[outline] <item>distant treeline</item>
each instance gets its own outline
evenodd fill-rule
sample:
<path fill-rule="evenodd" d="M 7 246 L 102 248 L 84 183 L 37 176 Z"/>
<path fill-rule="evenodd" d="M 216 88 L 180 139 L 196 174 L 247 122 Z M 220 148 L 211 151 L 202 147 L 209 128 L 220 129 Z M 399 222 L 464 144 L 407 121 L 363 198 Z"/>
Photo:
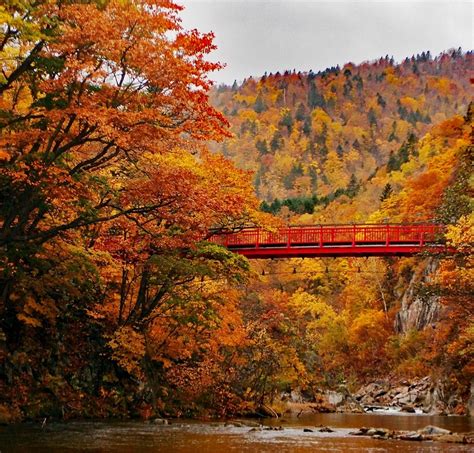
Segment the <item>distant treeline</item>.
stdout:
<path fill-rule="evenodd" d="M 329 195 L 318 197 L 317 195 L 293 197 L 284 199 L 275 198 L 271 203 L 264 201 L 261 203 L 260 208 L 263 212 L 274 214 L 278 214 L 283 206 L 287 206 L 291 212 L 298 214 L 303 214 L 305 213 L 312 214 L 316 206 L 321 205 L 327 206 L 331 202 L 337 198 L 344 195 L 348 196 L 350 198 L 354 198 L 360 190 L 360 182 L 357 181 L 354 175 L 352 175 L 349 183 L 346 188 L 339 188 Z"/>

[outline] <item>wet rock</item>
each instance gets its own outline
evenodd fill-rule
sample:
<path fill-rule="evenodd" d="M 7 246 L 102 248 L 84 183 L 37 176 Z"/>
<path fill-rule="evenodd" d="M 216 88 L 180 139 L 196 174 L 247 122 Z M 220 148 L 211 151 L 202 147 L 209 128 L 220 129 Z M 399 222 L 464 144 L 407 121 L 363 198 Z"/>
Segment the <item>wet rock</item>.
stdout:
<path fill-rule="evenodd" d="M 386 409 L 386 406 L 378 405 L 364 405 L 363 407 L 365 412 L 373 412 L 373 411 Z"/>
<path fill-rule="evenodd" d="M 282 431 L 284 428 L 281 426 L 267 426 L 262 429 L 265 431 Z"/>
<path fill-rule="evenodd" d="M 434 435 L 438 435 L 451 434 L 451 431 L 450 431 L 446 429 L 435 426 L 429 425 L 425 427 L 419 430 L 418 429 L 418 433 L 425 435 L 434 434 Z"/>
<path fill-rule="evenodd" d="M 401 412 L 410 413 L 416 413 L 416 411 L 414 407 L 410 405 L 405 405 L 400 408 Z"/>
<path fill-rule="evenodd" d="M 303 431 L 304 432 L 315 432 L 313 430 L 308 428 L 304 428 Z"/>
<path fill-rule="evenodd" d="M 371 436 L 382 436 L 387 437 L 389 434 L 390 432 L 391 431 L 385 428 L 370 428 L 366 433 L 366 435 Z"/>
<path fill-rule="evenodd" d="M 369 428 L 364 427 L 360 427 L 358 431 L 349 432 L 349 435 L 354 435 L 358 436 L 367 435 Z"/>
<path fill-rule="evenodd" d="M 337 412 L 354 413 L 365 413 L 364 408 L 355 398 L 351 397 L 347 397 L 345 403 L 337 407 Z"/>
<path fill-rule="evenodd" d="M 396 439 L 414 441 L 420 441 L 424 440 L 424 439 L 423 435 L 416 432 L 404 432 L 406 433 L 401 433 L 395 436 Z"/>
<path fill-rule="evenodd" d="M 334 430 L 329 427 L 325 427 L 327 426 L 321 428 L 317 431 L 325 433 L 330 433 L 335 432 Z"/>
<path fill-rule="evenodd" d="M 379 435 L 375 435 L 371 437 L 374 439 L 385 440 L 389 438 L 387 436 Z"/>
<path fill-rule="evenodd" d="M 248 431 L 249 433 L 254 432 L 259 432 L 263 430 L 262 427 L 256 427 L 252 428 Z"/>
<path fill-rule="evenodd" d="M 151 421 L 151 422 L 155 424 L 166 425 L 170 424 L 168 423 L 170 422 L 166 419 L 160 418 L 156 418 Z"/>
<path fill-rule="evenodd" d="M 442 385 L 438 385 L 430 387 L 426 394 L 422 405 L 424 412 L 432 414 L 441 414 L 445 412 L 446 406 L 444 402 L 443 402 L 445 398 Z"/>
<path fill-rule="evenodd" d="M 375 439 L 392 439 L 412 441 L 430 441 L 467 444 L 474 444 L 474 433 L 452 433 L 448 430 L 431 425 L 417 431 L 393 431 L 383 428 L 360 428 L 358 431 L 350 432 L 349 435 L 362 436 L 369 436 Z"/>

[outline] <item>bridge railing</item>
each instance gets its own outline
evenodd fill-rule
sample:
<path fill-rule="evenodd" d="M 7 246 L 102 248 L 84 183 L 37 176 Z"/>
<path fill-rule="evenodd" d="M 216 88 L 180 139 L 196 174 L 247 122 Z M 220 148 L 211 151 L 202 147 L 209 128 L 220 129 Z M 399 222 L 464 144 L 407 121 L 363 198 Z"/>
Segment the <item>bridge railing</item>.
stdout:
<path fill-rule="evenodd" d="M 360 245 L 382 245 L 386 246 L 410 244 L 423 246 L 425 244 L 437 242 L 444 229 L 443 225 L 433 224 L 373 224 L 357 225 L 352 225 L 293 226 L 280 228 L 275 231 L 271 231 L 260 228 L 247 228 L 238 232 L 215 234 L 210 240 L 221 245 L 231 248 L 290 247 L 306 246 L 319 247 L 343 245 L 355 246 Z"/>

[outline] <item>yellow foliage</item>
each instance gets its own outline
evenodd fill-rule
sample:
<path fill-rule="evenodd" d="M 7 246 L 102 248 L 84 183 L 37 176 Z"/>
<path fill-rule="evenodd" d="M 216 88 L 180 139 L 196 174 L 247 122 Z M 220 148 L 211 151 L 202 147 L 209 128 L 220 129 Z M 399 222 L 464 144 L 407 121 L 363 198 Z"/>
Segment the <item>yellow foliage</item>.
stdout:
<path fill-rule="evenodd" d="M 237 93 L 234 95 L 234 99 L 236 102 L 240 102 L 244 103 L 248 106 L 250 106 L 254 104 L 256 100 L 257 95 L 245 95 Z"/>
<path fill-rule="evenodd" d="M 333 308 L 318 297 L 300 290 L 295 292 L 290 299 L 289 306 L 293 308 L 300 316 L 309 315 L 314 319 L 318 320 L 322 323 L 333 320 L 336 316 L 336 313 Z"/>
<path fill-rule="evenodd" d="M 119 366 L 132 375 L 137 377 L 141 377 L 143 372 L 140 363 L 145 354 L 145 341 L 143 335 L 127 325 L 116 330 L 108 342 L 108 344 L 112 351 L 112 358 L 116 361 Z"/>
<path fill-rule="evenodd" d="M 391 73 L 386 76 L 386 79 L 389 84 L 396 85 L 400 85 L 401 81 L 402 80 L 398 78 L 393 74 Z"/>
<path fill-rule="evenodd" d="M 336 188 L 340 187 L 344 187 L 348 184 L 350 177 L 345 171 L 344 166 L 341 160 L 338 155 L 335 151 L 330 151 L 327 156 L 327 159 L 324 165 L 324 172 L 331 185 Z"/>
<path fill-rule="evenodd" d="M 239 117 L 243 120 L 247 120 L 254 121 L 258 120 L 258 114 L 252 109 L 243 109 L 239 111 Z"/>
<path fill-rule="evenodd" d="M 420 102 L 412 97 L 408 96 L 400 98 L 400 104 L 405 107 L 412 110 L 413 111 L 415 111 L 420 108 Z"/>
<path fill-rule="evenodd" d="M 323 128 L 322 127 L 324 123 L 326 126 L 330 126 L 329 125 L 332 121 L 331 117 L 322 109 L 320 108 L 316 108 L 312 113 L 312 126 L 315 132 L 319 134 L 321 133 Z"/>
<path fill-rule="evenodd" d="M 465 252 L 470 253 L 473 251 L 474 243 L 474 213 L 470 213 L 469 215 L 462 216 L 455 225 L 450 225 L 446 233 L 446 237 L 450 245 L 460 252 Z"/>

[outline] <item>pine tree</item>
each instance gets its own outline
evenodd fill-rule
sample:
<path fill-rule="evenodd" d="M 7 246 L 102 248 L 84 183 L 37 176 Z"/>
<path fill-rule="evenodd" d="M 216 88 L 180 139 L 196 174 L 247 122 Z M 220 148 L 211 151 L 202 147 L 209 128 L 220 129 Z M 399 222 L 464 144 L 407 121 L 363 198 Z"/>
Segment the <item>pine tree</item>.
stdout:
<path fill-rule="evenodd" d="M 368 117 L 369 123 L 371 127 L 374 126 L 376 127 L 377 125 L 377 121 L 375 111 L 374 112 L 373 108 L 370 108 L 368 113 Z"/>
<path fill-rule="evenodd" d="M 308 104 L 311 109 L 314 109 L 318 107 L 324 108 L 325 106 L 325 101 L 323 96 L 319 93 L 315 83 L 312 80 L 309 85 L 308 98 Z"/>
<path fill-rule="evenodd" d="M 392 187 L 390 183 L 387 183 L 384 187 L 381 194 L 379 198 L 381 202 L 382 202 L 388 198 L 390 197 L 393 192 L 393 191 Z"/>
<path fill-rule="evenodd" d="M 259 114 L 267 110 L 267 107 L 264 100 L 262 95 L 261 92 L 259 92 L 256 98 L 253 108 L 255 112 Z"/>
<path fill-rule="evenodd" d="M 377 99 L 377 103 L 383 108 L 387 107 L 386 106 L 386 103 L 382 96 L 378 92 L 376 93 Z"/>
<path fill-rule="evenodd" d="M 396 132 L 396 128 L 397 126 L 396 121 L 393 121 L 392 125 L 392 129 L 389 135 L 388 140 L 389 142 L 397 140 Z"/>
<path fill-rule="evenodd" d="M 304 120 L 302 130 L 305 135 L 308 136 L 310 135 L 312 131 L 312 127 L 311 118 L 307 116 Z"/>
<path fill-rule="evenodd" d="M 255 145 L 257 150 L 259 151 L 260 155 L 266 154 L 269 152 L 267 142 L 265 139 L 257 139 Z"/>
<path fill-rule="evenodd" d="M 293 126 L 293 120 L 290 109 L 286 109 L 283 113 L 283 114 L 279 123 L 280 126 L 283 126 L 287 128 L 288 135 L 289 134 L 291 134 Z"/>
<path fill-rule="evenodd" d="M 296 111 L 295 118 L 298 121 L 302 121 L 306 119 L 307 117 L 306 113 L 306 109 L 305 105 L 301 102 L 298 106 Z"/>
<path fill-rule="evenodd" d="M 284 141 L 280 131 L 278 129 L 274 134 L 270 143 L 270 147 L 272 151 L 275 151 L 279 149 L 283 146 Z"/>
<path fill-rule="evenodd" d="M 348 197 L 353 198 L 356 196 L 359 191 L 360 187 L 360 185 L 356 178 L 354 174 L 351 174 L 351 177 L 347 187 L 345 191 Z"/>

